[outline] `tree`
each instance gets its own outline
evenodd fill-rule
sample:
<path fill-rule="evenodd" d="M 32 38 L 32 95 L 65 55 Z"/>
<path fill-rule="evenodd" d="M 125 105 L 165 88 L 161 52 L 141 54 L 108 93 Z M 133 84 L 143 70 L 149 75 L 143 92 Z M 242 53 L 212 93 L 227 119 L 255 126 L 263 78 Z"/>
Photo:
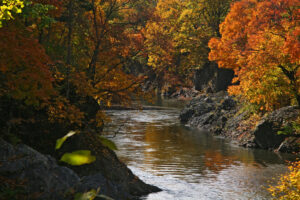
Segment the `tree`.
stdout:
<path fill-rule="evenodd" d="M 299 26 L 299 0 L 265 0 L 261 1 L 255 0 L 243 0 L 234 4 L 231 9 L 225 20 L 220 26 L 221 38 L 214 38 L 210 40 L 209 45 L 211 51 L 208 59 L 217 61 L 220 67 L 234 69 L 236 75 L 235 82 L 240 83 L 229 88 L 231 94 L 237 95 L 254 104 L 262 110 L 271 110 L 283 106 L 297 103 L 300 104 L 300 78 L 299 63 L 300 53 L 299 49 L 300 45 L 299 36 L 300 31 Z"/>
<path fill-rule="evenodd" d="M 219 0 L 213 0 L 205 1 L 201 0 L 193 1 L 167 0 L 169 1 L 158 1 L 155 11 L 151 20 L 149 20 L 146 26 L 144 35 L 146 39 L 145 42 L 145 47 L 148 58 L 148 63 L 156 72 L 160 81 L 170 85 L 183 85 L 190 86 L 192 85 L 191 78 L 195 69 L 197 69 L 204 65 L 208 60 L 209 49 L 207 45 L 210 38 L 219 35 L 219 25 L 223 20 L 229 8 L 230 0 L 221 1 Z"/>
<path fill-rule="evenodd" d="M 144 78 L 143 76 L 137 77 L 129 73 L 126 67 L 128 60 L 139 52 L 142 47 L 143 40 L 140 32 L 142 21 L 138 21 L 137 15 L 141 12 L 143 1 L 134 0 L 126 1 L 119 1 L 113 0 L 109 1 L 95 0 L 69 1 L 50 0 L 46 2 L 41 0 L 32 0 L 31 2 L 25 1 L 22 14 L 14 16 L 15 20 L 7 21 L 8 17 L 2 17 L 0 21 L 7 20 L 0 29 L 1 41 L 0 57 L 1 81 L 1 95 L 0 100 L 9 98 L 8 102 L 15 102 L 12 106 L 3 103 L 3 113 L 12 113 L 11 118 L 4 117 L 3 121 L 18 118 L 26 118 L 25 113 L 21 116 L 16 112 L 10 112 L 10 106 L 16 110 L 21 107 L 30 113 L 30 118 L 37 114 L 47 113 L 49 122 L 82 129 L 86 128 L 90 130 L 97 126 L 101 127 L 106 118 L 103 111 L 105 107 L 110 106 L 111 102 L 128 104 L 133 95 L 143 95 L 139 85 Z M 17 1 L 5 1 L 1 5 L 1 9 L 13 2 L 12 6 L 18 7 Z M 9 7 L 11 12 L 15 12 L 14 8 Z M 147 19 L 147 14 L 142 16 Z"/>

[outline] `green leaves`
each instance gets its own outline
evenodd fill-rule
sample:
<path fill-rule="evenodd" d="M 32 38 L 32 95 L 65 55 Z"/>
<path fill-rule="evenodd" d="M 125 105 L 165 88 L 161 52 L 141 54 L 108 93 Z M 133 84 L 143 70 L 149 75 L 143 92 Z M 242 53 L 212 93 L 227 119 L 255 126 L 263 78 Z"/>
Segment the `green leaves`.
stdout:
<path fill-rule="evenodd" d="M 57 9 L 56 8 L 56 7 L 52 5 L 39 3 L 34 3 L 36 4 L 30 4 L 24 7 L 24 16 L 29 17 L 38 21 L 39 21 L 38 25 L 40 29 L 49 27 L 49 25 L 56 22 L 56 20 L 52 17 L 50 16 L 49 11 Z"/>
<path fill-rule="evenodd" d="M 284 127 L 282 127 L 284 128 L 276 133 L 279 135 L 287 135 L 300 134 L 300 124 L 295 121 L 294 121 L 290 124 L 289 124 Z"/>
<path fill-rule="evenodd" d="M 61 157 L 60 161 L 67 163 L 71 165 L 77 166 L 87 164 L 89 164 L 95 161 L 96 159 L 96 157 L 91 155 L 91 151 L 87 150 L 79 150 L 71 153 L 66 153 Z M 64 142 L 70 137 L 76 134 L 76 132 L 75 131 L 71 131 L 63 137 L 58 139 L 56 142 L 55 150 L 60 149 Z"/>
<path fill-rule="evenodd" d="M 61 147 L 66 140 L 70 137 L 76 134 L 76 132 L 74 131 L 70 131 L 68 134 L 61 138 L 57 139 L 56 144 L 55 150 L 56 148 L 56 150 L 61 148 Z"/>
<path fill-rule="evenodd" d="M 98 190 L 93 189 L 87 192 L 83 193 L 77 193 L 75 196 L 74 200 L 92 200 L 96 198 L 98 193 L 99 193 L 100 188 L 96 189 Z"/>
<path fill-rule="evenodd" d="M 79 150 L 71 153 L 65 153 L 60 160 L 71 165 L 77 166 L 87 164 L 89 164 L 95 161 L 96 159 L 96 157 L 91 155 L 91 151 L 87 150 Z"/>
<path fill-rule="evenodd" d="M 91 151 L 87 150 L 80 150 L 69 153 L 66 153 L 61 157 L 60 161 L 67 163 L 71 165 L 77 166 L 87 164 L 89 164 L 95 161 L 96 159 L 96 157 L 92 155 L 91 156 Z M 68 138 L 71 137 L 77 133 L 75 131 L 71 131 L 63 137 L 58 139 L 57 138 L 55 149 L 57 150 L 61 148 L 61 147 Z M 112 150 L 117 150 L 117 148 L 116 144 L 112 141 L 102 136 L 98 136 L 101 143 L 105 146 Z"/>
<path fill-rule="evenodd" d="M 99 194 L 100 188 L 96 189 L 98 190 L 93 189 L 87 192 L 83 193 L 77 193 L 75 196 L 74 200 L 92 200 L 96 198 L 97 197 L 99 197 L 104 200 L 113 200 L 113 199 L 105 195 Z"/>
<path fill-rule="evenodd" d="M 118 149 L 115 143 L 112 141 L 102 136 L 99 136 L 99 138 L 102 144 L 112 150 L 118 150 Z"/>

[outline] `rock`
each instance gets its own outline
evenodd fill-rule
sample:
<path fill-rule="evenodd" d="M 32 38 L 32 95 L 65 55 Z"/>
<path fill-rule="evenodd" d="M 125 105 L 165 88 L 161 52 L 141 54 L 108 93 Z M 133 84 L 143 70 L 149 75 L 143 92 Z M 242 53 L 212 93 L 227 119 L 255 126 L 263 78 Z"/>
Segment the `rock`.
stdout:
<path fill-rule="evenodd" d="M 215 83 L 213 87 L 213 90 L 216 92 L 222 91 L 226 91 L 229 85 L 230 86 L 232 84 L 232 80 L 234 77 L 234 71 L 230 69 L 221 68 L 217 68 L 217 73 L 216 77 L 210 82 Z"/>
<path fill-rule="evenodd" d="M 77 174 L 70 169 L 65 167 L 58 166 L 56 162 L 52 157 L 43 155 L 31 148 L 25 145 L 12 146 L 12 145 L 0 139 L 0 176 L 6 178 L 10 180 L 14 180 L 18 182 L 24 182 L 24 189 L 26 194 L 28 195 L 29 199 L 43 199 L 64 200 L 69 198 L 65 194 L 75 188 L 79 183 L 80 179 Z"/>
<path fill-rule="evenodd" d="M 251 124 L 247 121 L 249 117 L 249 115 L 248 111 L 246 111 L 239 113 L 238 112 L 239 109 L 236 107 L 234 111 L 232 113 L 228 118 L 225 125 L 223 131 L 222 129 L 222 134 L 226 137 L 230 138 L 237 141 L 242 146 L 250 148 L 255 148 L 258 146 L 257 145 L 254 141 L 254 137 Z"/>
<path fill-rule="evenodd" d="M 93 134 L 85 135 L 85 133 L 80 133 L 82 134 L 77 134 L 68 139 L 68 141 L 62 146 L 61 151 L 64 152 L 71 152 L 77 149 L 86 149 L 88 145 L 88 147 L 96 157 L 96 161 L 88 165 L 78 166 L 68 166 L 73 170 L 82 178 L 82 183 L 79 188 L 80 191 L 85 191 L 87 190 L 100 188 L 101 193 L 110 197 L 116 200 L 131 199 L 151 193 L 161 191 L 159 188 L 145 183 L 132 173 L 132 172 L 124 163 L 119 160 L 114 152 L 101 144 L 102 143 L 97 142 L 97 136 Z"/>
<path fill-rule="evenodd" d="M 256 127 L 253 133 L 255 137 L 255 143 L 257 143 L 260 148 L 267 149 L 271 149 L 273 150 L 278 149 L 282 142 L 284 141 L 287 136 L 285 135 L 279 135 L 278 132 L 292 120 L 295 120 L 300 114 L 299 108 L 298 108 L 294 106 L 288 106 L 274 111 L 263 117 Z"/>
<path fill-rule="evenodd" d="M 218 68 L 217 64 L 214 62 L 207 62 L 200 69 L 195 72 L 194 79 L 195 89 L 199 91 L 204 91 L 208 93 L 223 91 L 226 91 L 229 85 L 231 85 L 231 82 L 234 76 L 234 72 L 232 70 L 228 69 Z"/>
<path fill-rule="evenodd" d="M 119 185 L 115 184 L 111 181 L 104 177 L 101 173 L 97 173 L 89 176 L 86 176 L 82 177 L 81 182 L 81 184 L 76 188 L 78 192 L 82 192 L 83 193 L 87 191 L 89 191 L 93 189 L 100 189 L 100 194 L 104 194 L 109 197 L 116 199 L 128 198 L 132 196 L 131 195 Z"/>
<path fill-rule="evenodd" d="M 227 96 L 223 99 L 225 100 L 222 102 L 222 109 L 227 110 L 231 110 L 235 108 L 236 106 L 236 101 L 231 98 L 232 97 Z"/>
<path fill-rule="evenodd" d="M 140 196 L 155 192 L 162 191 L 154 186 L 146 184 L 133 174 L 124 163 L 120 162 L 114 152 L 103 146 L 98 146 L 102 154 L 96 156 L 96 160 L 93 164 L 78 166 L 71 166 L 67 167 L 58 165 L 53 157 L 44 155 L 25 145 L 14 146 L 0 139 L 0 177 L 19 182 L 25 181 L 24 188 L 26 194 L 26 198 L 33 199 L 66 200 L 72 198 L 76 192 L 86 192 L 92 189 L 96 189 L 100 188 L 100 193 L 110 197 L 116 200 L 130 199 L 134 199 Z M 82 136 L 76 137 L 75 141 L 84 144 Z M 62 147 L 72 143 L 70 138 Z M 73 141 L 73 145 L 77 144 Z"/>
<path fill-rule="evenodd" d="M 232 98 L 228 96 L 226 92 L 220 92 L 218 93 L 208 94 L 202 95 L 197 98 L 193 99 L 183 111 L 181 112 L 180 117 L 181 122 L 189 125 L 193 127 L 196 127 L 203 130 L 212 132 L 215 134 L 221 134 L 222 130 L 225 126 L 226 122 L 234 112 L 236 107 L 236 102 Z"/>
<path fill-rule="evenodd" d="M 195 89 L 200 91 L 204 91 L 207 87 L 210 80 L 212 80 L 215 75 L 215 74 L 217 70 L 217 66 L 215 63 L 209 62 L 207 63 L 205 63 L 200 69 L 196 71 L 194 77 L 194 81 Z"/>
<path fill-rule="evenodd" d="M 300 151 L 300 138 L 298 137 L 287 137 L 280 145 L 275 151 L 277 151 L 289 153 L 299 153 Z"/>
<path fill-rule="evenodd" d="M 184 99 L 188 99 L 193 98 L 199 95 L 201 93 L 193 88 L 188 88 L 184 87 L 179 89 L 175 87 L 169 87 L 168 89 L 164 91 L 163 96 L 169 98 Z"/>
<path fill-rule="evenodd" d="M 183 110 L 180 115 L 181 122 L 190 126 L 199 128 L 199 129 L 210 132 L 213 134 L 220 135 L 236 140 L 240 145 L 249 148 L 258 148 L 281 151 L 282 152 L 300 152 L 300 141 L 299 136 L 291 135 L 280 135 L 276 133 L 281 130 L 292 121 L 296 119 L 300 115 L 299 108 L 294 106 L 285 107 L 270 113 L 263 117 L 259 123 L 255 127 L 255 119 L 251 119 L 248 111 L 238 112 L 239 108 L 236 101 L 225 92 L 217 92 L 219 93 L 205 94 L 193 99 Z"/>

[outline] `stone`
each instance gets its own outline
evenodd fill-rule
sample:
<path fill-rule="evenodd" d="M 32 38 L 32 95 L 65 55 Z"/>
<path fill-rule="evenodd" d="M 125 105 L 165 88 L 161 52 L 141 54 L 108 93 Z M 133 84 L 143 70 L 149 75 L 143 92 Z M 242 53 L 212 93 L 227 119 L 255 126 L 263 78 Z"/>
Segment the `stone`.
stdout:
<path fill-rule="evenodd" d="M 278 149 L 282 142 L 284 142 L 285 138 L 289 136 L 283 135 L 279 135 L 278 132 L 279 131 L 291 121 L 296 119 L 300 114 L 299 108 L 295 106 L 287 106 L 289 107 L 284 107 L 267 114 L 267 115 L 263 117 L 256 127 L 253 133 L 255 137 L 255 142 L 260 148 L 273 150 Z"/>
<path fill-rule="evenodd" d="M 68 139 L 68 141 L 62 146 L 61 151 L 64 152 L 71 152 L 77 149 L 84 149 L 88 146 L 92 153 L 92 154 L 96 156 L 96 161 L 88 165 L 78 166 L 68 166 L 73 170 L 82 178 L 81 186 L 80 184 L 79 189 L 81 191 L 100 188 L 100 192 L 105 195 L 117 200 L 127 199 L 131 199 L 154 192 L 162 191 L 158 187 L 150 185 L 145 183 L 132 173 L 132 171 L 122 162 L 118 158 L 114 152 L 97 141 L 97 135 L 93 134 L 88 135 L 82 134 L 76 134 Z"/>
<path fill-rule="evenodd" d="M 52 157 L 41 154 L 33 149 L 25 145 L 19 145 L 15 146 L 15 147 L 1 139 L 0 140 L 0 176 L 19 182 L 24 182 L 25 190 L 29 196 L 34 195 L 36 196 L 29 199 L 39 199 L 43 200 L 45 199 L 62 200 L 69 199 L 66 195 L 68 191 L 73 190 L 79 184 L 80 180 L 79 176 L 75 172 L 68 168 L 57 165 L 56 161 Z"/>
<path fill-rule="evenodd" d="M 214 62 L 207 62 L 198 70 L 196 70 L 194 77 L 194 81 L 195 89 L 200 91 L 204 91 L 208 93 L 223 91 L 226 91 L 229 85 L 231 85 L 232 80 L 234 76 L 234 72 L 230 69 L 218 68 L 218 65 Z"/>
<path fill-rule="evenodd" d="M 238 113 L 239 108 L 237 102 L 225 92 L 217 92 L 219 93 L 205 94 L 193 99 L 183 110 L 180 115 L 181 122 L 190 126 L 199 128 L 203 131 L 211 132 L 213 134 L 227 137 L 237 141 L 242 146 L 249 148 L 258 148 L 281 151 L 282 152 L 300 152 L 299 136 L 293 135 L 279 135 L 278 131 L 282 130 L 289 123 L 297 118 L 300 114 L 299 107 L 293 106 L 288 106 L 266 114 L 258 123 L 255 127 L 246 122 L 250 115 L 248 111 Z"/>
<path fill-rule="evenodd" d="M 187 108 L 183 110 L 182 110 L 179 117 L 181 122 L 182 123 L 186 123 L 190 120 L 193 115 L 195 111 L 192 109 Z"/>
<path fill-rule="evenodd" d="M 76 192 L 86 192 L 92 189 L 100 189 L 100 193 L 116 200 L 130 199 L 134 199 L 152 192 L 162 191 L 157 187 L 146 184 L 133 174 L 129 168 L 117 158 L 116 154 L 111 150 L 103 146 L 99 145 L 101 155 L 96 155 L 96 161 L 91 164 L 79 166 L 59 166 L 54 158 L 48 155 L 44 155 L 26 145 L 22 144 L 13 146 L 0 138 L 0 178 L 3 177 L 7 179 L 25 183 L 24 186 L 25 194 L 27 199 L 67 200 L 72 198 Z M 74 136 L 67 141 L 63 146 L 63 148 L 74 145 L 80 147 L 76 142 L 84 144 L 83 136 Z"/>
<path fill-rule="evenodd" d="M 300 137 L 287 137 L 280 145 L 275 151 L 278 152 L 278 151 L 288 153 L 299 153 L 300 151 Z"/>
<path fill-rule="evenodd" d="M 232 98 L 228 96 L 226 92 L 218 92 L 220 93 L 207 94 L 202 95 L 197 98 L 193 99 L 183 110 L 180 115 L 181 122 L 189 125 L 193 127 L 196 127 L 202 130 L 211 131 L 215 134 L 221 134 L 222 130 L 224 127 L 228 119 L 233 113 L 236 108 L 236 102 Z"/>

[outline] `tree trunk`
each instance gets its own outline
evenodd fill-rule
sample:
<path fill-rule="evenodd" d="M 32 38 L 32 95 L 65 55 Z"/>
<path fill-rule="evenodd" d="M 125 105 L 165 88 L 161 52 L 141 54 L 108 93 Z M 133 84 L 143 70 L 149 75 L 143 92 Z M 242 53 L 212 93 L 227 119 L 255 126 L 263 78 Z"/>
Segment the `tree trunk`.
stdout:
<path fill-rule="evenodd" d="M 295 69 L 291 70 L 286 69 L 284 66 L 280 65 L 279 66 L 279 67 L 282 71 L 284 74 L 290 81 L 291 88 L 294 95 L 298 104 L 299 107 L 300 105 L 300 95 L 298 91 L 297 82 L 297 71 L 299 67 L 300 66 L 296 66 Z"/>

